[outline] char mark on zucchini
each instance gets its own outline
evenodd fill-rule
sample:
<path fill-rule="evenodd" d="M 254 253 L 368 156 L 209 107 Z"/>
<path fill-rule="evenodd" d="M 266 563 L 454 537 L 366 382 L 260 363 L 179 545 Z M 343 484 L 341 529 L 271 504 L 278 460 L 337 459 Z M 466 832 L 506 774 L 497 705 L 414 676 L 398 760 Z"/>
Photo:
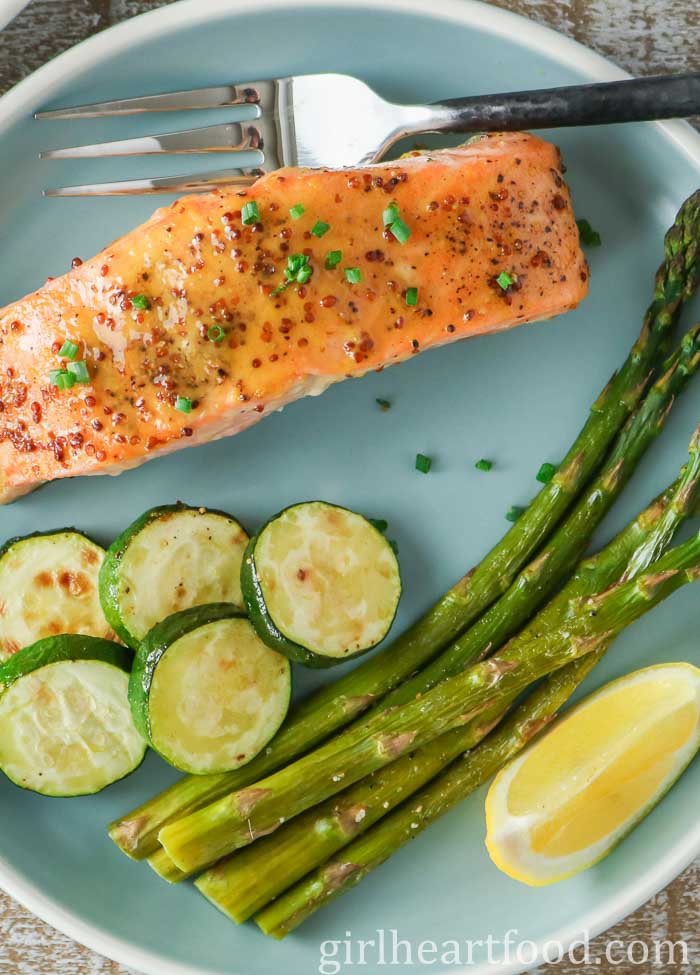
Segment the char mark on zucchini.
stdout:
<path fill-rule="evenodd" d="M 113 640 L 114 633 L 100 606 L 98 578 L 106 552 L 88 537 L 71 527 L 54 531 L 10 539 L 0 550 L 0 664 L 18 651 L 44 638 L 66 633 L 80 634 Z"/>

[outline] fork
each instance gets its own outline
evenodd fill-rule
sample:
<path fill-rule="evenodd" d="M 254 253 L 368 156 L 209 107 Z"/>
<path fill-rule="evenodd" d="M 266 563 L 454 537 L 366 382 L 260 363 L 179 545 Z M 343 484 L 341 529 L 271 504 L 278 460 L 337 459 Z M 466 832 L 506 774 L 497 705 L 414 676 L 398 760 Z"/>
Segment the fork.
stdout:
<path fill-rule="evenodd" d="M 256 161 L 249 166 L 193 174 L 61 187 L 43 191 L 47 196 L 78 196 L 206 191 L 223 186 L 249 186 L 259 175 L 286 166 L 346 168 L 377 162 L 402 138 L 430 132 L 467 133 L 601 124 L 683 117 L 700 114 L 700 73 L 694 73 L 452 99 L 427 105 L 404 105 L 387 102 L 359 79 L 340 74 L 313 74 L 124 99 L 36 113 L 36 119 L 81 119 L 146 113 L 220 108 L 236 110 L 237 120 L 192 129 L 123 140 L 48 150 L 40 154 L 43 159 L 219 152 L 253 155 Z"/>

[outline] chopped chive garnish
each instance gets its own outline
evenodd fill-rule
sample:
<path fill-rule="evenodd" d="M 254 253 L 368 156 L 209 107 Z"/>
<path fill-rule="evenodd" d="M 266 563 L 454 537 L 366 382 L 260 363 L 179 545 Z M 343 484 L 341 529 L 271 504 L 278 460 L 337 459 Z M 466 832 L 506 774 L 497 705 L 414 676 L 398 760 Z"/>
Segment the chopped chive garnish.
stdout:
<path fill-rule="evenodd" d="M 225 332 L 223 327 L 217 324 L 209 327 L 207 331 L 207 338 L 214 343 L 219 343 L 225 339 Z"/>
<path fill-rule="evenodd" d="M 386 412 L 391 408 L 391 404 L 388 400 L 380 398 L 376 398 L 376 402 L 382 411 Z"/>
<path fill-rule="evenodd" d="M 418 289 L 415 287 L 411 287 L 406 289 L 405 302 L 407 306 L 416 306 L 418 299 Z"/>
<path fill-rule="evenodd" d="M 72 360 L 76 358 L 80 347 L 75 343 L 69 340 L 65 340 L 59 352 L 59 356 Z"/>
<path fill-rule="evenodd" d="M 249 201 L 243 205 L 241 213 L 242 219 L 242 223 L 247 226 L 255 224 L 259 221 L 260 217 L 258 206 L 255 201 Z"/>
<path fill-rule="evenodd" d="M 524 512 L 524 508 L 516 505 L 512 505 L 508 511 L 505 516 L 507 520 L 513 523 L 517 521 Z"/>
<path fill-rule="evenodd" d="M 305 284 L 312 276 L 313 270 L 309 263 L 309 256 L 302 254 L 293 254 L 288 257 L 287 262 L 287 267 L 284 272 L 285 278 L 285 282 L 279 286 L 271 293 L 271 297 L 275 297 L 282 293 L 289 285 L 295 282 Z"/>
<path fill-rule="evenodd" d="M 550 483 L 557 469 L 556 465 L 545 461 L 541 466 L 536 476 L 537 480 L 544 484 Z"/>
<path fill-rule="evenodd" d="M 504 271 L 497 276 L 496 280 L 497 284 L 505 291 L 514 283 L 514 279 L 511 275 Z"/>
<path fill-rule="evenodd" d="M 354 284 L 361 282 L 362 278 L 362 274 L 360 268 L 355 267 L 353 268 L 345 268 L 345 275 L 346 279 L 349 283 Z"/>
<path fill-rule="evenodd" d="M 486 472 L 490 471 L 492 469 L 493 465 L 492 461 L 483 458 L 476 462 L 475 467 L 478 470 Z"/>
<path fill-rule="evenodd" d="M 68 362 L 67 369 L 69 373 L 73 378 L 75 382 L 83 384 L 89 384 L 91 380 L 87 365 L 84 360 L 80 360 L 76 361 Z"/>
<path fill-rule="evenodd" d="M 293 220 L 297 220 L 303 215 L 305 211 L 305 207 L 300 203 L 290 208 L 289 213 Z"/>
<path fill-rule="evenodd" d="M 589 247 L 599 247 L 602 243 L 602 239 L 600 233 L 593 228 L 587 219 L 580 219 L 576 221 L 579 232 L 580 239 L 583 245 Z"/>
<path fill-rule="evenodd" d="M 70 388 L 76 383 L 76 376 L 64 369 L 59 369 L 55 370 L 51 370 L 49 374 L 50 385 L 56 387 L 61 390 Z"/>
<path fill-rule="evenodd" d="M 325 269 L 332 270 L 342 261 L 342 251 L 338 250 L 328 251 L 325 260 Z"/>
<path fill-rule="evenodd" d="M 416 455 L 415 468 L 422 473 L 427 474 L 431 469 L 433 459 L 420 453 Z"/>
<path fill-rule="evenodd" d="M 398 204 L 392 201 L 383 212 L 383 220 L 384 226 L 389 226 L 395 222 L 400 216 L 400 212 Z"/>
<path fill-rule="evenodd" d="M 390 226 L 389 229 L 392 234 L 399 243 L 403 244 L 407 241 L 411 234 L 411 230 L 405 222 L 400 218 L 396 218 Z"/>
<path fill-rule="evenodd" d="M 311 234 L 318 238 L 323 237 L 327 233 L 330 228 L 329 224 L 323 221 L 317 221 L 314 225 L 311 230 Z"/>
<path fill-rule="evenodd" d="M 175 408 L 179 411 L 188 414 L 192 412 L 193 407 L 193 403 L 191 399 L 186 397 L 180 396 L 178 394 L 175 404 Z"/>
<path fill-rule="evenodd" d="M 305 267 L 309 266 L 309 257 L 302 253 L 292 255 L 288 260 L 288 271 L 294 274 Z"/>
<path fill-rule="evenodd" d="M 385 533 L 388 528 L 388 522 L 384 519 L 379 519 L 369 518 L 368 520 L 373 527 L 382 534 Z"/>
<path fill-rule="evenodd" d="M 137 294 L 131 298 L 131 303 L 133 307 L 139 310 L 148 310 L 150 307 L 150 302 L 147 296 L 143 294 Z"/>
<path fill-rule="evenodd" d="M 288 260 L 288 267 L 285 274 L 289 281 L 296 281 L 300 283 L 305 283 L 310 278 L 312 271 L 309 262 L 309 256 L 302 254 L 294 254 Z"/>

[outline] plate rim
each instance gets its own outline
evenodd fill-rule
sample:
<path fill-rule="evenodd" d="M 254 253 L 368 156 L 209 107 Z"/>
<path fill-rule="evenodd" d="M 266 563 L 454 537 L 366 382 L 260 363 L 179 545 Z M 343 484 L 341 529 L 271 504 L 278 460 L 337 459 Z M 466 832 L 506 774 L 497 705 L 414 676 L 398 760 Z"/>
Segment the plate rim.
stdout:
<path fill-rule="evenodd" d="M 5 26 L 18 15 L 24 9 L 29 0 L 0 0 L 0 29 Z"/>
<path fill-rule="evenodd" d="M 125 50 L 130 44 L 134 22 L 138 22 L 139 42 L 204 22 L 211 17 L 291 9 L 308 10 L 317 7 L 344 9 L 363 7 L 388 12 L 416 14 L 478 27 L 496 36 L 512 37 L 516 26 L 518 46 L 544 53 L 595 81 L 611 81 L 629 78 L 630 74 L 596 51 L 550 27 L 538 23 L 522 15 L 476 0 L 239 0 L 232 11 L 229 0 L 178 0 L 178 2 L 132 17 L 82 41 L 30 74 L 0 98 L 0 132 L 41 105 L 43 93 L 52 89 L 52 84 L 95 66 L 102 58 Z M 41 920 L 81 944 L 125 966 L 148 975 L 203 975 L 204 969 L 172 961 L 155 952 L 143 950 L 85 920 L 27 880 L 0 855 L 0 887 Z M 682 872 L 700 852 L 700 821 L 694 831 L 676 842 L 664 859 L 645 875 L 644 883 L 621 892 L 592 907 L 584 916 L 535 943 L 537 954 L 531 967 L 544 963 L 547 944 L 554 942 L 567 946 L 585 935 L 592 938 L 630 914 Z M 700 133 L 685 121 L 647 122 L 654 127 L 700 170 Z M 518 962 L 505 960 L 449 970 L 450 975 L 484 975 L 496 969 L 505 975 L 517 975 L 522 970 Z M 208 975 L 233 975 L 229 972 L 207 968 Z"/>

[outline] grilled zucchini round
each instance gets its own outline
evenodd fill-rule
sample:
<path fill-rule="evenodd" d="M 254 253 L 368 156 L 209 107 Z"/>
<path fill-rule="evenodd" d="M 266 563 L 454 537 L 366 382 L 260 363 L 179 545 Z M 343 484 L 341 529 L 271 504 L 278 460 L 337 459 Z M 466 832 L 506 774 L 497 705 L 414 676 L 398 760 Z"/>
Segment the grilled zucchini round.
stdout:
<path fill-rule="evenodd" d="M 87 636 L 63 635 L 39 641 L 13 655 L 0 669 L 0 770 L 18 786 L 47 796 L 66 797 L 93 794 L 133 772 L 143 761 L 146 748 L 133 723 L 128 700 L 129 671 L 132 655 L 128 649 L 112 642 Z"/>
<path fill-rule="evenodd" d="M 115 636 L 100 606 L 98 583 L 99 573 L 106 552 L 88 537 L 73 529 L 67 528 L 47 533 L 38 533 L 9 540 L 0 550 L 0 589 L 3 611 L 0 615 L 0 663 L 8 659 L 11 655 L 43 638 L 65 633 L 83 634 L 108 639 Z"/>
<path fill-rule="evenodd" d="M 394 620 L 401 592 L 400 570 L 394 550 L 378 529 L 364 517 L 343 507 L 320 501 L 292 505 L 267 522 L 248 545 L 241 570 L 241 586 L 250 618 L 259 634 L 268 645 L 291 659 L 311 667 L 327 667 L 341 663 L 374 647 L 386 636 Z"/>
<path fill-rule="evenodd" d="M 154 625 L 172 614 L 194 606 L 217 602 L 230 602 L 242 608 L 243 603 L 240 588 L 240 564 L 249 537 L 239 523 L 227 513 L 179 504 L 154 508 L 146 512 L 122 533 L 109 548 L 100 575 L 100 595 L 105 615 L 120 638 L 135 650 Z"/>
<path fill-rule="evenodd" d="M 163 758 L 178 769 L 194 774 L 205 774 L 232 770 L 252 760 L 276 733 L 287 713 L 291 694 L 291 669 L 288 660 L 265 646 L 241 611 L 231 604 L 214 604 L 192 608 L 172 616 L 156 626 L 147 636 L 137 652 L 130 682 L 129 694 L 135 723 L 142 735 Z"/>

